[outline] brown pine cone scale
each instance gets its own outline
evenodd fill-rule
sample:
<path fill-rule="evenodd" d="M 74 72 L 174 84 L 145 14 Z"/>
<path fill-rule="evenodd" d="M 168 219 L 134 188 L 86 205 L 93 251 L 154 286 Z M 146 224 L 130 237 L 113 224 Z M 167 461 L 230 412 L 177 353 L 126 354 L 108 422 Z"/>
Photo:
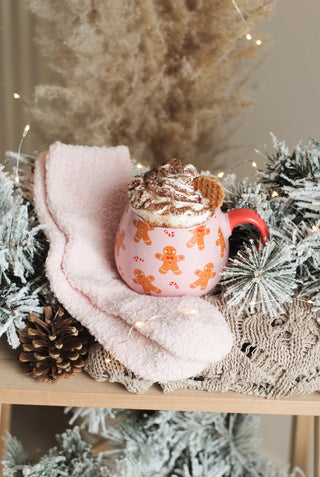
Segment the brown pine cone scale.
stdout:
<path fill-rule="evenodd" d="M 25 373 L 41 381 L 53 381 L 73 375 L 83 369 L 88 349 L 89 337 L 89 333 L 78 321 L 72 318 L 61 306 L 55 314 L 51 307 L 45 307 L 43 319 L 32 313 L 29 319 L 26 328 L 20 332 L 20 340 L 22 344 L 22 351 L 19 356 L 19 360 L 23 365 Z"/>

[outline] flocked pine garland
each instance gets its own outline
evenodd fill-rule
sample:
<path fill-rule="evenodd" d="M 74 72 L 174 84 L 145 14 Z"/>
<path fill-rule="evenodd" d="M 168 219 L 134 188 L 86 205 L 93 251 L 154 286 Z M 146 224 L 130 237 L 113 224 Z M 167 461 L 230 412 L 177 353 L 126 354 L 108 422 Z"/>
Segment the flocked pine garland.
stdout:
<path fill-rule="evenodd" d="M 222 282 L 230 306 L 237 307 L 240 313 L 245 308 L 251 312 L 260 311 L 275 316 L 283 311 L 283 304 L 289 302 L 294 295 L 305 301 L 312 303 L 313 310 L 320 312 L 320 143 L 311 139 L 304 145 L 300 141 L 291 155 L 284 141 L 279 141 L 273 136 L 275 154 L 266 156 L 265 168 L 257 173 L 260 179 L 255 183 L 244 181 L 237 185 L 229 179 L 225 184 L 228 195 L 225 204 L 225 209 L 248 207 L 255 209 L 268 225 L 270 237 L 266 247 L 257 246 L 257 235 L 253 228 L 242 226 L 232 238 L 230 259 Z M 33 157 L 21 155 L 21 179 L 18 186 L 10 175 L 0 168 L 0 285 L 2 293 L 0 304 L 0 336 L 5 333 L 12 348 L 19 345 L 17 331 L 24 326 L 24 321 L 31 312 L 39 312 L 39 291 L 48 297 L 46 304 L 55 299 L 50 294 L 44 274 L 45 246 L 42 247 L 40 229 L 32 209 L 32 189 Z M 8 152 L 8 160 L 16 161 L 18 155 Z"/>
<path fill-rule="evenodd" d="M 257 430 L 260 420 L 259 416 L 238 414 L 223 414 L 163 411 L 149 412 L 141 411 L 81 409 L 76 409 L 76 415 L 85 417 L 81 426 L 108 439 L 109 449 L 95 457 L 90 446 L 82 440 L 79 428 L 70 429 L 58 437 L 58 446 L 53 448 L 36 463 L 28 461 L 22 446 L 16 439 L 10 438 L 7 447 L 7 455 L 3 463 L 4 477 L 37 477 L 44 476 L 57 477 L 62 475 L 76 477 L 142 477 L 146 476 L 165 477 L 296 477 L 305 475 L 297 468 L 291 474 L 285 469 L 279 469 L 271 463 L 260 453 Z"/>
<path fill-rule="evenodd" d="M 311 139 L 304 145 L 300 142 L 291 155 L 283 140 L 279 141 L 272 135 L 275 153 L 266 157 L 266 165 L 264 170 L 258 171 L 261 181 L 253 184 L 243 180 L 238 186 L 233 185 L 234 179 L 230 178 L 226 183 L 228 197 L 226 204 L 227 209 L 243 207 L 249 207 L 256 210 L 268 225 L 270 237 L 265 247 L 258 245 L 256 232 L 250 227 L 242 226 L 234 238 L 236 253 L 232 254 L 224 273 L 223 283 L 229 305 L 238 307 L 239 313 L 245 308 L 251 312 L 260 311 L 275 316 L 283 311 L 282 305 L 290 301 L 294 295 L 310 303 L 315 311 L 320 311 L 320 273 L 319 269 L 320 259 L 320 143 Z"/>
<path fill-rule="evenodd" d="M 43 274 L 44 266 L 45 248 L 41 241 L 41 227 L 38 223 L 32 207 L 24 196 L 24 191 L 31 190 L 32 178 L 23 177 L 24 180 L 17 182 L 11 174 L 5 170 L 4 166 L 0 166 L 0 291 L 1 295 L 0 302 L 0 336 L 6 335 L 8 342 L 13 348 L 17 348 L 20 344 L 18 333 L 25 325 L 25 320 L 33 313 L 39 313 L 43 310 L 40 306 L 39 295 L 45 281 Z M 30 163 L 29 158 L 26 163 Z"/>

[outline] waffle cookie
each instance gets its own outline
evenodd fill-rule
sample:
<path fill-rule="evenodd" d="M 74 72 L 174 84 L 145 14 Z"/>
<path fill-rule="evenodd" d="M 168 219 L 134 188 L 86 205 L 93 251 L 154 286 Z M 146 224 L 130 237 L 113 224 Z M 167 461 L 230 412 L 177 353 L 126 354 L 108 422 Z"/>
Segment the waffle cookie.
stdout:
<path fill-rule="evenodd" d="M 193 184 L 195 188 L 201 192 L 204 197 L 210 200 L 211 208 L 213 210 L 215 210 L 222 205 L 224 197 L 224 191 L 222 186 L 220 182 L 216 177 L 208 176 L 199 176 L 193 179 Z"/>

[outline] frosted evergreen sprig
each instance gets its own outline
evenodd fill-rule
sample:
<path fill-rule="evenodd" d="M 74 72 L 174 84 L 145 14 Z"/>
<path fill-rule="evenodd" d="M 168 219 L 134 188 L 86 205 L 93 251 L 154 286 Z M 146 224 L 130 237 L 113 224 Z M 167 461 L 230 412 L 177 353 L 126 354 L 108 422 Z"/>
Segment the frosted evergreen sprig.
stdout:
<path fill-rule="evenodd" d="M 274 155 L 267 155 L 267 164 L 264 170 L 259 171 L 262 178 L 262 182 L 267 185 L 281 195 L 285 197 L 292 202 L 292 206 L 297 210 L 302 217 L 309 217 L 315 219 L 319 218 L 320 196 L 320 143 L 311 138 L 304 146 L 301 140 L 290 155 L 284 141 L 280 141 L 272 134 L 273 145 L 276 151 Z"/>
<path fill-rule="evenodd" d="M 110 459 L 108 463 L 114 470 L 113 476 L 126 477 L 130 475 L 162 477 L 224 477 L 237 476 L 256 477 L 262 475 L 268 477 L 287 477 L 293 475 L 284 470 L 279 470 L 260 453 L 258 448 L 259 436 L 258 429 L 261 417 L 252 415 L 161 411 L 152 412 L 117 410 L 116 417 L 108 410 L 82 409 L 80 413 L 72 409 L 79 419 L 83 416 L 82 426 L 86 429 L 104 430 L 102 436 L 107 439 L 111 449 L 103 454 Z M 104 425 L 101 420 L 105 420 Z"/>
<path fill-rule="evenodd" d="M 43 284 L 39 282 L 39 277 L 43 271 L 43 266 L 46 254 L 46 250 L 40 239 L 42 227 L 38 224 L 34 214 L 29 212 L 30 207 L 24 198 L 21 189 L 21 184 L 14 183 L 14 179 L 0 165 L 0 292 L 0 336 L 6 333 L 9 344 L 15 349 L 19 344 L 18 331 L 24 327 L 24 322 L 32 312 L 41 312 L 39 305 L 40 292 Z M 45 279 L 42 273 L 43 283 Z"/>
<path fill-rule="evenodd" d="M 267 163 L 264 170 L 258 171 L 262 178 L 263 183 L 271 185 L 271 187 L 280 190 L 285 185 L 289 186 L 302 179 L 316 181 L 320 176 L 320 143 L 313 139 L 309 139 L 304 146 L 302 139 L 297 145 L 291 154 L 284 141 L 278 140 L 274 134 L 271 134 L 273 145 L 275 152 L 273 155 L 266 155 Z"/>
<path fill-rule="evenodd" d="M 23 447 L 17 439 L 11 437 L 7 440 L 6 455 L 3 461 L 3 473 L 4 477 L 42 477 L 46 476 L 55 477 L 112 477 L 112 471 L 104 464 L 104 455 L 94 456 L 90 445 L 85 442 L 81 437 L 79 428 L 76 427 L 72 430 L 68 430 L 62 434 L 57 436 L 58 445 L 48 451 L 49 452 L 40 458 L 39 462 L 35 463 L 30 462 L 24 451 Z"/>
<path fill-rule="evenodd" d="M 261 183 L 250 183 L 246 179 L 235 185 L 235 178 L 228 176 L 224 185 L 226 194 L 227 194 L 224 204 L 228 210 L 242 208 L 250 208 L 256 211 L 267 224 L 269 232 L 269 237 L 288 241 L 292 242 L 292 236 L 296 231 L 296 225 L 294 222 L 296 215 L 293 210 L 286 201 L 273 196 L 273 192 L 269 190 Z M 244 232 L 241 237 L 245 242 L 245 234 L 250 238 L 257 238 L 257 230 L 253 227 L 242 223 L 241 228 Z"/>
<path fill-rule="evenodd" d="M 10 174 L 10 179 L 16 189 L 20 194 L 25 201 L 27 201 L 32 207 L 33 201 L 33 181 L 35 162 L 36 158 L 32 155 L 24 154 L 11 151 L 6 151 L 4 164 L 12 169 L 13 169 L 14 173 Z M 16 174 L 16 166 L 18 160 L 19 162 L 19 180 L 18 184 L 15 180 Z"/>
<path fill-rule="evenodd" d="M 2 276 L 7 282 L 11 282 L 8 276 L 9 272 L 15 277 L 20 279 L 22 283 L 26 283 L 28 277 L 35 272 L 33 264 L 34 257 L 40 250 L 41 246 L 37 239 L 38 232 L 44 228 L 39 225 L 30 227 L 30 223 L 28 211 L 28 205 L 14 202 L 12 208 L 3 217 L 0 226 L 0 241 L 1 251 L 0 274 L 0 285 Z"/>
<path fill-rule="evenodd" d="M 270 193 L 261 183 L 250 183 L 246 179 L 236 184 L 234 175 L 230 175 L 224 180 L 223 184 L 226 195 L 224 200 L 224 204 L 228 210 L 240 208 L 253 208 L 268 224 L 273 213 L 272 200 Z"/>
<path fill-rule="evenodd" d="M 267 242 L 265 246 L 259 245 L 259 246 L 252 241 L 249 246 L 245 246 L 243 250 L 238 251 L 237 256 L 229 261 L 223 273 L 223 279 L 222 284 L 226 285 L 225 293 L 228 298 L 228 304 L 233 307 L 238 307 L 239 315 L 246 307 L 251 312 L 258 311 L 275 316 L 283 311 L 282 304 L 289 301 L 298 285 L 296 278 L 296 255 L 295 248 L 285 243 L 277 243 L 275 240 Z"/>
<path fill-rule="evenodd" d="M 20 345 L 19 334 L 18 336 L 19 331 L 25 327 L 25 320 L 29 317 L 31 313 L 41 313 L 43 308 L 39 306 L 39 300 L 36 292 L 31 292 L 29 284 L 19 288 L 16 284 L 12 283 L 9 286 L 1 287 L 0 302 L 0 337 L 4 334 L 6 334 L 8 342 L 12 348 L 16 348 Z"/>

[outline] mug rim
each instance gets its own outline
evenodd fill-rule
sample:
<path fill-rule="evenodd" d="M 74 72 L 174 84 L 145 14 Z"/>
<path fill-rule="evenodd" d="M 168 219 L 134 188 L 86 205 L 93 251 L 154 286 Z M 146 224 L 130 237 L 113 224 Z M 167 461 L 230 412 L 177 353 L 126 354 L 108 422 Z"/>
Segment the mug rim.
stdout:
<path fill-rule="evenodd" d="M 128 205 L 128 210 L 129 210 L 144 223 L 147 225 L 155 227 L 159 229 L 185 230 L 194 229 L 194 228 L 199 227 L 205 224 L 210 220 L 211 220 L 213 216 L 217 211 L 221 211 L 221 207 L 216 208 L 208 218 L 204 221 L 198 224 L 192 226 L 184 227 L 161 226 L 156 225 L 152 225 L 144 220 L 136 211 L 136 209 L 133 209 L 130 203 Z"/>

